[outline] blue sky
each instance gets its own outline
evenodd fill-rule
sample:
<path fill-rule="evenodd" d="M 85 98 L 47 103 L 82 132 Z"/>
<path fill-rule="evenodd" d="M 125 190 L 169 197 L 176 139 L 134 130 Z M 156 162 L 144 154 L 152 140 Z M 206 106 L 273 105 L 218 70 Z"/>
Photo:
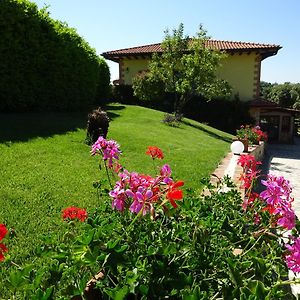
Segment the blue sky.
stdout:
<path fill-rule="evenodd" d="M 210 36 L 214 39 L 278 44 L 283 47 L 276 56 L 265 59 L 262 64 L 261 80 L 272 82 L 300 82 L 300 0 L 294 0 L 223 0 L 212 0 L 208 1 L 202 0 L 153 0 L 149 1 L 137 0 L 116 0 L 112 1 L 92 0 L 35 0 L 34 2 L 41 8 L 46 5 L 50 5 L 48 9 L 52 18 L 67 22 L 69 26 L 76 28 L 78 33 L 100 54 L 106 51 L 161 42 L 164 36 L 164 30 L 176 28 L 182 22 L 185 27 L 185 33 L 191 36 L 195 35 L 201 22 Z M 112 79 L 118 78 L 118 64 L 109 61 Z"/>

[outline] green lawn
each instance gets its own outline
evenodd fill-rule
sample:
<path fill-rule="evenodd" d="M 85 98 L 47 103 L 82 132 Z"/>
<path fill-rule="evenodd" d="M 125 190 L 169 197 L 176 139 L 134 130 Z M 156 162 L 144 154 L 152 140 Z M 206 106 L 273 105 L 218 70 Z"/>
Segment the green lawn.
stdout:
<path fill-rule="evenodd" d="M 31 254 L 33 249 L 40 243 L 40 237 L 42 233 L 53 232 L 59 234 L 64 225 L 61 219 L 61 209 L 71 205 L 85 207 L 90 211 L 97 207 L 100 201 L 93 186 L 93 182 L 104 177 L 104 173 L 99 172 L 97 158 L 89 155 L 90 148 L 84 142 L 85 136 L 86 112 L 80 113 L 48 113 L 4 114 L 0 115 L 0 223 L 5 223 L 13 232 L 13 237 L 8 242 L 9 252 L 13 260 L 18 263 L 23 261 L 27 258 L 32 259 Z M 194 121 L 187 120 L 178 128 L 169 127 L 160 121 L 164 113 L 137 106 L 111 105 L 108 109 L 111 119 L 108 137 L 117 140 L 123 152 L 121 163 L 130 171 L 135 171 L 154 174 L 152 161 L 145 153 L 147 146 L 152 145 L 160 147 L 165 155 L 164 161 L 158 164 L 169 163 L 173 171 L 174 178 L 185 180 L 185 188 L 191 188 L 197 192 L 200 188 L 199 181 L 201 177 L 209 175 L 228 151 L 231 139 L 230 135 Z"/>

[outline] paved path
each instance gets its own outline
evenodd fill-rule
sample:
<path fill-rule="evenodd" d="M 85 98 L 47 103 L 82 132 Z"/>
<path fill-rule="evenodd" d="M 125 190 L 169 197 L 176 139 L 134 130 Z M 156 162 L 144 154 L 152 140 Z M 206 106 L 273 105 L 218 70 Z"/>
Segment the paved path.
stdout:
<path fill-rule="evenodd" d="M 290 145 L 278 145 L 276 144 L 268 145 L 266 152 L 265 160 L 268 162 L 269 173 L 276 175 L 280 175 L 284 177 L 289 180 L 292 187 L 293 188 L 292 195 L 295 199 L 294 204 L 294 208 L 297 216 L 300 220 L 300 138 L 297 137 L 294 144 Z"/>

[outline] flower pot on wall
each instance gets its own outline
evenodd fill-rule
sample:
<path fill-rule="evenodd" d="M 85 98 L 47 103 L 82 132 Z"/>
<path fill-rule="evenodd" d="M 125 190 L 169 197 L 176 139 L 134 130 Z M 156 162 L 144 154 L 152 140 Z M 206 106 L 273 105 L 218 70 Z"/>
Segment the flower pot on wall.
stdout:
<path fill-rule="evenodd" d="M 248 139 L 238 139 L 243 143 L 244 147 L 244 152 L 248 152 L 248 149 L 249 143 Z"/>

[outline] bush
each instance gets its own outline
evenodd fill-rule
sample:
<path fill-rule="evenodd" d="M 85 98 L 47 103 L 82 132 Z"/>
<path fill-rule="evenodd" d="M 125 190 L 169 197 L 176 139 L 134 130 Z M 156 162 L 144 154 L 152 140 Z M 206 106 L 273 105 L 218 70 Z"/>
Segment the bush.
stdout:
<path fill-rule="evenodd" d="M 102 137 L 106 138 L 108 132 L 109 122 L 110 121 L 108 116 L 106 112 L 104 111 L 99 107 L 99 108 L 94 110 L 90 113 L 88 114 L 87 129 L 87 134 L 86 141 L 88 144 L 92 144 L 96 142 L 99 137 L 100 136 L 104 136 Z"/>
<path fill-rule="evenodd" d="M 51 19 L 46 9 L 38 10 L 37 6 L 27 0 L 0 0 L 0 30 L 1 34 L 0 53 L 0 111 L 49 110 L 73 110 L 88 106 L 96 101 L 96 94 L 105 98 L 109 81 L 109 71 L 103 59 L 98 57 L 95 51 L 77 33 L 75 29 L 68 27 L 66 23 Z"/>
<path fill-rule="evenodd" d="M 241 125 L 239 124 L 249 124 L 253 123 L 253 120 L 249 114 L 249 108 L 247 102 L 243 102 L 237 99 L 234 100 L 216 99 L 209 101 L 200 97 L 194 97 L 190 102 L 188 106 L 184 110 L 184 114 L 188 117 L 200 122 L 204 122 L 208 124 L 213 127 L 217 128 L 221 130 L 235 134 L 235 129 Z"/>

